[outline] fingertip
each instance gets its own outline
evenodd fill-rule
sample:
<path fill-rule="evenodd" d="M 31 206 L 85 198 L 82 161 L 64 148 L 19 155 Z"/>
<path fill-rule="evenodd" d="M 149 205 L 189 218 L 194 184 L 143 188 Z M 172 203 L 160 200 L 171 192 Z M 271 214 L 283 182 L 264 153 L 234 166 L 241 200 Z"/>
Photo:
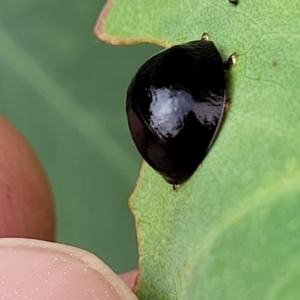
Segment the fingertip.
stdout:
<path fill-rule="evenodd" d="M 132 271 L 120 274 L 119 275 L 119 276 L 125 283 L 130 289 L 133 289 L 134 285 L 135 286 L 138 274 L 138 271 L 136 270 L 134 270 Z"/>
<path fill-rule="evenodd" d="M 71 299 L 79 299 L 83 300 L 90 299 L 111 299 L 136 300 L 137 298 L 118 276 L 107 266 L 102 261 L 92 254 L 84 250 L 64 245 L 49 242 L 27 239 L 2 238 L 0 241 L 0 258 L 1 262 L 0 275 L 1 294 L 6 296 L 7 299 L 32 299 L 62 299 L 66 300 Z"/>

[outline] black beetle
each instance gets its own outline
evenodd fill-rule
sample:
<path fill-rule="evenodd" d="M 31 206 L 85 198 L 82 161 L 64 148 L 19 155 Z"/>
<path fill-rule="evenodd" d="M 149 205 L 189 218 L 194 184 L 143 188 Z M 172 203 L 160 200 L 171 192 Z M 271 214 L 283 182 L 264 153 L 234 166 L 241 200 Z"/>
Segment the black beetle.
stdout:
<path fill-rule="evenodd" d="M 208 40 L 205 33 L 202 39 L 171 47 L 153 56 L 140 67 L 130 84 L 127 93 L 126 109 L 129 127 L 133 140 L 140 153 L 150 166 L 160 173 L 167 182 L 173 185 L 174 189 L 185 181 L 193 174 L 208 152 L 217 133 L 223 117 L 226 103 L 226 85 L 225 74 L 228 69 L 235 61 L 235 54 L 232 54 L 224 63 L 213 42 Z"/>

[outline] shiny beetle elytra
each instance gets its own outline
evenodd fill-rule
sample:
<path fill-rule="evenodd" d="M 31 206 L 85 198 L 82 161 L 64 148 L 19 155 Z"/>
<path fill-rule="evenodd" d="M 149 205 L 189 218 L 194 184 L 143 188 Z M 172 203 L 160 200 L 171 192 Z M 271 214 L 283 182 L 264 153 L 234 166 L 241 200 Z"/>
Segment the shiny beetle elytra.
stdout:
<path fill-rule="evenodd" d="M 129 86 L 127 93 L 126 109 L 129 127 L 133 140 L 138 150 L 147 163 L 157 171 L 169 183 L 175 188 L 187 180 L 194 172 L 205 157 L 212 144 L 220 126 L 224 113 L 226 101 L 226 86 L 225 73 L 235 61 L 235 54 L 231 55 L 224 63 L 213 42 L 208 40 L 205 33 L 202 39 L 171 47 L 153 56 L 140 67 Z"/>

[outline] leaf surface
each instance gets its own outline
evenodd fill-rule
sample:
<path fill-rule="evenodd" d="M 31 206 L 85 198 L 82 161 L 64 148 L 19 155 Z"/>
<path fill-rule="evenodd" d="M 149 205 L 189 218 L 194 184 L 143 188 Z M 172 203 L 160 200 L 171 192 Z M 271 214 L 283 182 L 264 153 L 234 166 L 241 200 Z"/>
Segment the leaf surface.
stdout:
<path fill-rule="evenodd" d="M 142 169 L 138 185 L 131 199 L 131 205 L 135 216 L 139 240 L 140 268 L 141 273 L 136 291 L 140 299 L 266 299 L 296 299 L 300 292 L 300 273 L 299 269 L 300 245 L 299 235 L 300 223 L 299 213 L 300 209 L 300 98 L 299 94 L 300 62 L 299 50 L 300 44 L 300 2 L 293 0 L 286 3 L 277 0 L 257 1 L 240 0 L 239 6 L 234 6 L 224 0 L 180 0 L 143 0 L 112 0 L 107 4 L 95 29 L 99 38 L 114 44 L 126 44 L 149 41 L 167 46 L 198 39 L 206 31 L 214 42 L 224 59 L 234 52 L 238 54 L 237 64 L 231 69 L 228 87 L 231 104 L 218 137 L 209 153 L 192 178 L 176 192 L 157 174 L 145 164 Z"/>

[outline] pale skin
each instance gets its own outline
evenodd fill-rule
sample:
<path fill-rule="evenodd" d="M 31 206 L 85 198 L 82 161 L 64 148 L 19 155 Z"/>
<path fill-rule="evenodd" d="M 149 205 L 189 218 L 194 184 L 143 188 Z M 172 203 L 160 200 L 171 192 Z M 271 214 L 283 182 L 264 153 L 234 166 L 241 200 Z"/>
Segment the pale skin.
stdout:
<path fill-rule="evenodd" d="M 52 299 L 62 299 L 66 300 L 70 299 L 90 300 L 95 299 L 132 300 L 137 299 L 131 290 L 137 272 L 132 272 L 121 275 L 120 277 L 116 274 L 97 257 L 81 249 L 64 245 L 30 239 L 8 238 L 2 238 L 0 241 L 0 293 L 1 299 L 37 299 L 41 300 Z"/>
<path fill-rule="evenodd" d="M 137 270 L 125 274 L 117 275 L 97 257 L 81 249 L 51 242 L 54 238 L 54 214 L 52 196 L 46 176 L 35 154 L 24 138 L 20 134 L 9 122 L 0 115 L 0 206 L 0 299 L 62 299 L 66 300 L 119 299 L 125 300 L 138 299 L 131 291 L 137 275 Z"/>

